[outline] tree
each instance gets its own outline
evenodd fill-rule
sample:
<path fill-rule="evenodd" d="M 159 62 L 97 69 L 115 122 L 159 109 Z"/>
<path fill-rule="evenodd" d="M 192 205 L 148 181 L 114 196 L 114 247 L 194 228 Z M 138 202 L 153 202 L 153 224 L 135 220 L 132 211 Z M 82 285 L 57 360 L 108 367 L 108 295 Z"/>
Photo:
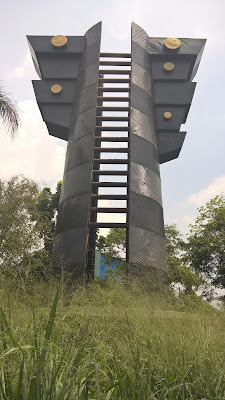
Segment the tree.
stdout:
<path fill-rule="evenodd" d="M 19 124 L 19 117 L 17 108 L 15 104 L 10 98 L 7 93 L 3 90 L 2 86 L 0 84 L 0 118 L 7 129 L 12 139 L 14 138 L 17 132 Z"/>
<path fill-rule="evenodd" d="M 106 260 L 109 265 L 112 264 L 113 260 L 115 259 L 123 261 L 125 257 L 126 245 L 126 230 L 122 228 L 111 228 L 106 236 L 99 236 L 97 242 L 97 247 L 106 258 Z"/>
<path fill-rule="evenodd" d="M 186 256 L 187 246 L 175 224 L 165 225 L 165 233 L 166 245 L 167 261 L 169 272 L 169 277 L 171 286 L 174 287 L 178 284 L 181 285 L 180 290 L 182 290 L 184 294 L 191 294 L 203 284 L 203 281 L 199 275 L 195 273 L 192 269 L 187 263 Z"/>
<path fill-rule="evenodd" d="M 33 253 L 33 262 L 36 266 L 36 270 L 38 271 L 40 275 L 45 276 L 50 273 L 50 267 L 53 248 L 53 244 L 56 227 L 57 217 L 58 208 L 60 195 L 61 191 L 62 181 L 58 181 L 55 194 L 51 192 L 50 188 L 46 187 L 42 189 L 39 193 L 37 197 L 36 203 L 36 207 L 38 215 L 37 222 L 37 228 L 39 231 L 40 240 L 41 238 L 43 241 L 43 247 Z"/>
<path fill-rule="evenodd" d="M 3 274 L 12 277 L 19 277 L 24 281 L 29 275 L 38 276 L 36 275 L 46 276 L 50 271 L 50 267 L 53 244 L 58 206 L 62 182 L 58 181 L 56 192 L 52 193 L 48 187 L 41 190 L 35 182 L 22 176 L 16 176 L 5 182 L 0 180 L 0 270 Z"/>
<path fill-rule="evenodd" d="M 38 218 L 38 215 L 36 207 L 36 202 L 39 190 L 37 184 L 33 181 L 21 176 L 17 176 L 12 178 L 7 182 L 0 180 L 0 271 L 12 277 L 14 274 L 25 275 L 29 272 L 32 267 L 32 253 L 40 248 L 41 244 L 39 231 L 36 222 Z"/>
<path fill-rule="evenodd" d="M 58 211 L 59 200 L 61 191 L 62 181 L 57 182 L 56 192 L 54 193 L 51 192 L 50 188 L 46 187 L 41 190 L 38 195 L 37 200 L 37 211 L 39 215 L 38 222 L 38 227 L 40 231 L 40 234 L 44 241 L 44 246 L 45 250 L 49 252 L 51 257 L 53 247 L 53 243 L 56 225 L 57 216 L 56 215 Z"/>
<path fill-rule="evenodd" d="M 225 288 L 225 198 L 222 194 L 212 199 L 199 209 L 198 208 L 199 214 L 194 223 L 191 227 L 190 234 L 188 238 L 187 255 L 187 260 L 197 273 L 208 279 L 211 284 L 219 288 Z"/>
<path fill-rule="evenodd" d="M 184 256 L 186 251 L 186 244 L 183 239 L 175 224 L 170 225 L 166 225 L 165 230 L 166 244 L 167 260 L 169 272 L 169 280 L 172 287 L 180 283 L 180 289 L 185 294 L 192 294 L 203 282 L 200 276 L 193 272 L 192 268 L 186 264 Z M 107 236 L 99 236 L 97 244 L 98 248 L 105 257 L 108 265 L 112 265 L 114 259 L 119 259 L 123 260 L 124 258 L 126 246 L 126 229 L 119 229 L 111 228 Z"/>

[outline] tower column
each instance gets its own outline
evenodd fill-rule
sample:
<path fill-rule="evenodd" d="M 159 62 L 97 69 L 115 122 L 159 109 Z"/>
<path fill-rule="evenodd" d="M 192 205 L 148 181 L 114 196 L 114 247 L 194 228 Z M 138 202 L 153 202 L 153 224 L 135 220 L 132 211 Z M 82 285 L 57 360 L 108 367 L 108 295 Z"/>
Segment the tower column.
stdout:
<path fill-rule="evenodd" d="M 146 273 L 150 268 L 164 274 L 167 270 L 164 229 L 163 211 L 162 204 L 158 149 L 154 111 L 154 102 L 152 88 L 151 75 L 147 52 L 148 36 L 139 26 L 133 23 L 132 25 L 131 50 L 131 94 L 130 127 L 130 175 L 129 179 L 130 185 L 129 208 L 129 241 L 128 245 L 129 259 L 129 266 L 131 273 L 140 274 Z"/>

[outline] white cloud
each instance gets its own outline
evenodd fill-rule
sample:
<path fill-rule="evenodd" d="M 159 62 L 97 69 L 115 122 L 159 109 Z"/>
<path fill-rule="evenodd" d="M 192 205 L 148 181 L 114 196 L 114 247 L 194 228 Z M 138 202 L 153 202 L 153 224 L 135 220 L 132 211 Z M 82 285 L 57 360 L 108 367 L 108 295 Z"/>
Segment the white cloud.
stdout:
<path fill-rule="evenodd" d="M 0 179 L 9 179 L 12 175 L 22 174 L 28 177 L 51 187 L 55 186 L 56 182 L 62 178 L 65 158 L 65 150 L 60 139 L 49 136 L 48 132 L 37 105 L 34 101 L 27 100 L 18 104 L 19 108 L 21 111 L 21 118 L 22 122 L 18 134 L 17 138 L 13 141 L 1 131 L 0 136 L 1 145 L 0 150 Z"/>
<path fill-rule="evenodd" d="M 12 78 L 22 78 L 26 75 L 28 70 L 32 68 L 33 70 L 33 64 L 29 49 L 28 49 L 26 54 L 24 58 L 24 60 L 21 66 L 16 67 L 11 71 L 10 76 Z"/>
<path fill-rule="evenodd" d="M 196 216 L 197 215 L 186 215 L 180 218 L 175 218 L 173 222 L 174 223 L 176 224 L 178 228 L 181 233 L 181 234 L 186 235 L 189 230 L 189 225 L 194 223 Z"/>
<path fill-rule="evenodd" d="M 198 193 L 190 195 L 187 200 L 188 203 L 198 206 L 202 206 L 203 205 L 208 201 L 217 195 L 218 195 L 224 192 L 225 194 L 225 175 L 224 175 L 214 179 L 212 183 L 207 187 L 200 190 Z"/>

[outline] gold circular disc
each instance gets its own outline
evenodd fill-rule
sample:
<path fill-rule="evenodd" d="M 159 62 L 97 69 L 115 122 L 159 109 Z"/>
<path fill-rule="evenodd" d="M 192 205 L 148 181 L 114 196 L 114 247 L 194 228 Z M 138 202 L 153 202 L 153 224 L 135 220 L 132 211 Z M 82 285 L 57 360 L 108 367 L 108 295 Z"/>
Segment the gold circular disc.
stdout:
<path fill-rule="evenodd" d="M 175 50 L 179 48 L 181 44 L 180 40 L 176 38 L 167 38 L 164 43 L 164 44 L 167 48 L 171 50 Z"/>
<path fill-rule="evenodd" d="M 53 46 L 57 47 L 61 47 L 67 44 L 67 37 L 63 35 L 57 35 L 53 37 L 52 36 L 51 42 Z"/>
<path fill-rule="evenodd" d="M 170 119 L 172 116 L 173 115 L 169 112 L 165 112 L 164 115 L 165 120 L 166 119 Z"/>
<path fill-rule="evenodd" d="M 51 92 L 55 94 L 57 94 L 61 92 L 62 90 L 62 86 L 58 84 L 55 84 L 51 86 Z"/>
<path fill-rule="evenodd" d="M 174 68 L 174 64 L 171 62 L 166 62 L 164 65 L 164 69 L 167 71 L 172 71 Z"/>

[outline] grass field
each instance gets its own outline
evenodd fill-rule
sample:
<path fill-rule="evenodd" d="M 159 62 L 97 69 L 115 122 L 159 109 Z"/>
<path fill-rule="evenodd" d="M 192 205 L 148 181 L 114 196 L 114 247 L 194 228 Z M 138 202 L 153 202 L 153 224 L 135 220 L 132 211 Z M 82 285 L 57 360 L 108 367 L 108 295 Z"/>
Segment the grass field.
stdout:
<path fill-rule="evenodd" d="M 0 370 L 0 399 L 40 400 L 71 399 L 125 399 L 129 400 L 178 399 L 218 400 L 225 399 L 225 314 L 187 297 L 176 300 L 169 292 L 164 290 L 161 294 L 143 292 L 143 288 L 133 282 L 126 286 L 112 280 L 102 283 L 95 283 L 88 286 L 77 286 L 72 288 L 68 285 L 52 281 L 48 283 L 39 282 L 23 290 L 2 281 L 0 295 L 1 311 Z"/>

